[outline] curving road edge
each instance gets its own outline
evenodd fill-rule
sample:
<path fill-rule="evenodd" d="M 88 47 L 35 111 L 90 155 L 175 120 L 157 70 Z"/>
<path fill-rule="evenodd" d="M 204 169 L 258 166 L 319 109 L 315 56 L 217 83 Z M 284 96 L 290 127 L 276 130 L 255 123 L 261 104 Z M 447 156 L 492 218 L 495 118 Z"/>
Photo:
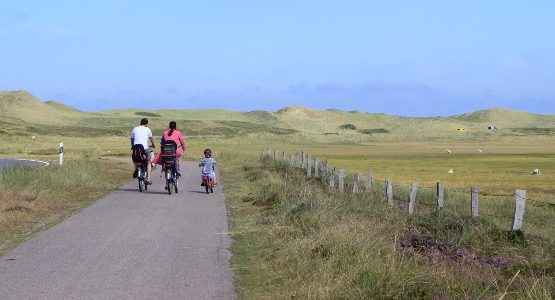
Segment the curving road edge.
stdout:
<path fill-rule="evenodd" d="M 6 158 L 0 158 L 0 170 L 13 168 L 16 167 L 45 167 L 50 165 L 50 163 L 48 162 L 38 160 L 30 159 L 7 158 Z"/>

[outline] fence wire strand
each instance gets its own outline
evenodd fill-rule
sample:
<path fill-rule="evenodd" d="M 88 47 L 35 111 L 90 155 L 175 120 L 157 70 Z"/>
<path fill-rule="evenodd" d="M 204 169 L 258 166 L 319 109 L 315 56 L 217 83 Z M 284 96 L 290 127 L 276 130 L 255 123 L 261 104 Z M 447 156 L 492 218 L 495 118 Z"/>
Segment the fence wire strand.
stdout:
<path fill-rule="evenodd" d="M 479 192 L 478 195 L 485 198 L 493 198 L 498 197 L 504 200 L 505 204 L 513 204 L 515 200 L 508 197 L 515 197 L 530 203 L 538 204 L 542 206 L 555 207 L 555 201 L 551 202 L 532 198 L 522 197 L 516 193 L 508 194 L 489 194 L 485 192 Z M 360 176 L 359 190 L 359 194 L 370 192 L 375 194 L 378 189 L 380 194 L 385 190 L 380 186 L 379 182 L 383 183 L 385 179 L 378 179 L 372 176 L 371 183 L 371 190 L 367 191 L 365 187 L 365 178 L 364 173 L 359 172 Z M 497 214 L 484 213 L 480 210 L 480 216 L 490 217 L 505 220 L 513 220 L 515 215 L 511 212 L 503 215 Z M 443 185 L 443 193 L 445 197 L 450 194 L 453 195 L 463 195 L 469 191 L 461 189 L 448 189 Z M 416 201 L 416 207 L 430 208 L 434 210 L 439 210 L 437 203 L 423 202 Z M 418 186 L 418 190 L 422 190 L 427 192 L 431 191 L 435 192 L 435 197 L 437 197 L 438 186 Z M 344 191 L 347 192 L 352 189 L 352 182 L 346 182 L 351 180 L 353 176 L 346 174 L 345 179 Z M 525 222 L 538 226 L 546 226 L 545 222 L 538 222 L 528 217 Z M 268 148 L 263 152 L 263 156 L 274 158 L 274 151 Z M 405 190 L 397 191 L 394 196 L 404 198 L 409 195 Z M 319 180 L 329 185 L 327 180 L 321 176 L 311 178 L 311 181 Z M 291 162 L 291 160 L 286 157 L 284 161 L 278 154 L 275 158 L 278 161 Z M 319 161 L 320 165 L 318 170 L 321 175 L 321 165 L 324 160 L 320 157 Z M 290 163 L 291 166 L 296 168 L 300 166 Z M 337 181 L 334 188 L 339 188 Z M 451 208 L 446 208 L 444 204 L 443 209 L 453 209 Z M 317 164 L 312 164 L 313 169 Z M 404 186 L 397 185 L 404 189 Z M 316 158 L 314 155 L 309 157 Z M 336 177 L 338 170 L 336 169 Z M 306 169 L 305 167 L 301 167 L 300 168 Z M 294 160 L 293 155 L 291 158 Z M 408 198 L 406 202 L 408 203 Z"/>

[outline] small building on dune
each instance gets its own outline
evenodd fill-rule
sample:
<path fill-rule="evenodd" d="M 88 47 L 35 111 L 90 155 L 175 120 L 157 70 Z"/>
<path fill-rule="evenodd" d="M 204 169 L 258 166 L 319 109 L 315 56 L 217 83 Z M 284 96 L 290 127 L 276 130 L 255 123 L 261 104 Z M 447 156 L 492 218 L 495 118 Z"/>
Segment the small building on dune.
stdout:
<path fill-rule="evenodd" d="M 489 125 L 488 128 L 489 131 L 494 131 L 498 128 L 494 125 Z"/>
<path fill-rule="evenodd" d="M 462 128 L 457 128 L 457 131 L 462 132 L 466 131 L 466 128 L 460 127 Z"/>

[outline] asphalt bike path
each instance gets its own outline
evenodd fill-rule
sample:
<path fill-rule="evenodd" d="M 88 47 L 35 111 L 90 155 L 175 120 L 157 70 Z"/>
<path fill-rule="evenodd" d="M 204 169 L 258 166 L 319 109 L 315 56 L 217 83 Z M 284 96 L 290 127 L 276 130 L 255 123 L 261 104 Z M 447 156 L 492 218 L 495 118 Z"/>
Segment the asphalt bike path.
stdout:
<path fill-rule="evenodd" d="M 160 168 L 153 170 L 153 185 L 149 185 L 147 192 L 139 193 L 136 180 L 128 184 L 68 219 L 31 239 L 0 258 L 0 299 L 235 299 L 232 273 L 229 266 L 231 240 L 228 234 L 227 213 L 222 192 L 217 185 L 213 194 L 206 194 L 200 183 L 200 170 L 196 164 L 182 161 L 179 194 L 168 195 L 164 187 L 166 182 L 160 176 Z"/>

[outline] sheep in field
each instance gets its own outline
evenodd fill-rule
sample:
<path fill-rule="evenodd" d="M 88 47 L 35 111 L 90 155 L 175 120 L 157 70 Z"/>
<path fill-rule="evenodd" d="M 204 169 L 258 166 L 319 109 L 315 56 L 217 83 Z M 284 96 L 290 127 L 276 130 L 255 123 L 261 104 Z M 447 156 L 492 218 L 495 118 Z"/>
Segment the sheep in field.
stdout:
<path fill-rule="evenodd" d="M 540 170 L 538 169 L 534 169 L 531 174 L 534 175 L 540 175 Z"/>

